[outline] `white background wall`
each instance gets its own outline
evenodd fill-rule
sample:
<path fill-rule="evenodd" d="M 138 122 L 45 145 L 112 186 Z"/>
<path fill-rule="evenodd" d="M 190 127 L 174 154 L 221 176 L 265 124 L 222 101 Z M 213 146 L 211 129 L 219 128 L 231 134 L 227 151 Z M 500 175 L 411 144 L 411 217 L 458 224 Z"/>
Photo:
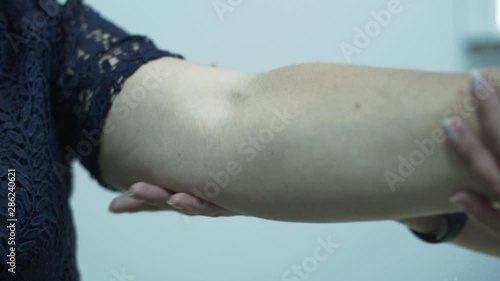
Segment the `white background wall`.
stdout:
<path fill-rule="evenodd" d="M 115 195 L 99 187 L 78 164 L 76 168 L 74 193 L 72 202 L 78 233 L 78 259 L 83 281 L 203 280 L 232 281 L 281 280 L 283 273 L 311 256 L 318 245 L 317 239 L 329 237 L 340 246 L 308 276 L 307 280 L 462 281 L 497 281 L 500 275 L 500 260 L 491 258 L 448 245 L 430 246 L 418 241 L 404 228 L 392 222 L 336 224 L 306 224 L 282 223 L 250 218 L 196 218 L 188 219 L 174 212 L 116 215 L 108 213 L 107 206 Z M 246 71 L 262 71 L 290 64 L 317 61 L 348 63 L 338 46 L 343 42 L 353 44 L 355 26 L 363 28 L 372 18 L 369 12 L 384 9 L 390 0 L 315 0 L 311 1 L 295 0 L 280 1 L 276 0 L 245 1 L 221 20 L 212 5 L 212 0 L 174 0 L 108 1 L 88 0 L 92 6 L 132 33 L 147 34 L 162 48 L 182 53 L 189 60 L 204 64 L 217 62 L 224 68 Z M 403 11 L 392 20 L 361 53 L 352 57 L 352 64 L 440 71 L 452 71 L 466 68 L 467 60 L 459 41 L 465 27 L 457 23 L 455 6 L 461 6 L 465 1 L 401 0 Z"/>

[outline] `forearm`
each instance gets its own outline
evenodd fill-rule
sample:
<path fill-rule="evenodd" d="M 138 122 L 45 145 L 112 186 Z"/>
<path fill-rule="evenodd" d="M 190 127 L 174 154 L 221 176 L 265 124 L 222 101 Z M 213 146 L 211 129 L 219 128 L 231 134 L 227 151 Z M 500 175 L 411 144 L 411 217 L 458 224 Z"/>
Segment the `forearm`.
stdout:
<path fill-rule="evenodd" d="M 203 88 L 203 77 L 177 87 L 171 83 L 182 83 L 182 72 L 175 80 L 176 74 L 157 90 L 150 91 L 141 106 L 133 110 L 128 120 L 118 120 L 112 111 L 109 116 L 117 128 L 111 133 L 104 136 L 101 157 L 103 174 L 111 184 L 124 187 L 136 181 L 146 181 L 203 197 L 226 208 L 240 213 L 273 219 L 299 221 L 340 221 L 385 219 L 419 216 L 452 211 L 447 199 L 456 189 L 471 181 L 466 171 L 440 143 L 434 143 L 435 151 L 424 159 L 411 175 L 399 175 L 405 180 L 391 187 L 385 175 L 388 171 L 397 175 L 400 155 L 407 159 L 410 154 L 419 149 L 415 141 L 429 139 L 436 135 L 443 116 L 454 109 L 454 104 L 462 104 L 469 94 L 467 75 L 425 73 L 330 65 L 294 66 L 255 76 L 231 74 L 236 82 L 228 93 L 221 93 L 219 98 L 206 104 L 195 98 L 186 99 L 185 94 L 196 96 L 196 90 L 201 100 L 212 89 Z M 214 180 L 214 174 L 228 174 L 229 184 Z M 293 114 L 293 118 L 277 117 L 276 112 Z M 223 75 L 214 70 L 209 75 Z M 120 98 L 127 98 L 125 89 Z M 439 139 L 444 140 L 442 130 Z"/>
<path fill-rule="evenodd" d="M 490 231 L 483 226 L 473 220 L 469 220 L 462 233 L 454 242 L 456 245 L 487 254 L 500 257 L 500 237 L 495 235 Z"/>
<path fill-rule="evenodd" d="M 500 257 L 500 237 L 495 235 L 473 220 L 469 219 L 467 223 L 458 237 L 452 242 L 456 245 L 476 251 L 491 255 Z M 444 216 L 433 216 L 431 217 L 414 218 L 398 221 L 401 223 L 409 227 L 413 230 L 420 233 L 431 236 L 438 237 L 442 236 L 447 231 Z"/>
<path fill-rule="evenodd" d="M 275 133 L 271 142 L 264 145 L 265 149 L 257 152 L 255 159 L 240 150 L 236 158 L 243 168 L 243 172 L 232 179 L 231 185 L 220 193 L 217 203 L 242 212 L 257 212 L 261 216 L 282 219 L 313 221 L 342 221 L 399 218 L 448 212 L 454 210 L 447 201 L 452 194 L 472 180 L 468 173 L 451 151 L 447 151 L 443 144 L 444 136 L 440 124 L 445 115 L 454 110 L 454 105 L 463 103 L 466 98 L 470 97 L 468 77 L 464 74 L 448 74 L 426 73 L 330 65 L 295 66 L 263 74 L 253 81 L 253 89 L 234 117 L 232 125 L 226 129 L 226 138 L 233 139 L 233 147 L 238 147 L 250 137 L 270 127 L 276 111 L 286 111 L 294 115 L 283 131 Z M 417 140 L 431 142 L 435 149 L 427 155 L 415 144 Z M 400 156 L 410 163 L 414 171 L 406 174 L 399 173 Z M 236 193 L 246 190 L 247 195 L 238 199 Z M 401 181 L 391 186 L 388 177 L 394 182 L 396 175 Z M 263 194 L 267 204 L 261 204 Z M 433 136 L 440 141 L 431 140 Z"/>

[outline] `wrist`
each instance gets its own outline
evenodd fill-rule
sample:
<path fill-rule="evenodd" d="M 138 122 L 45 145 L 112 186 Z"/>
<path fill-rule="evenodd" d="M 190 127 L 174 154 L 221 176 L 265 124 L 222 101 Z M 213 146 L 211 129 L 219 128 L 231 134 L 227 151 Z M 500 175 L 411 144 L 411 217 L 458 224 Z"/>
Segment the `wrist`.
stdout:
<path fill-rule="evenodd" d="M 443 214 L 438 216 L 434 216 L 414 218 L 406 219 L 398 221 L 404 224 L 409 227 L 412 231 L 429 236 L 435 237 L 438 239 L 440 239 L 446 235 L 447 231 L 446 219 Z"/>

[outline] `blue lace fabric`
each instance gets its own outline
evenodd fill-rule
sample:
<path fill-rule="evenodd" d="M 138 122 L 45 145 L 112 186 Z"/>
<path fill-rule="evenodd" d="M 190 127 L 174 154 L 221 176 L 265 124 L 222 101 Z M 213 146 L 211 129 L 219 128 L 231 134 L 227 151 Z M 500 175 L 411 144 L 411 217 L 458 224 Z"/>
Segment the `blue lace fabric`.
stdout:
<path fill-rule="evenodd" d="M 2 139 L 0 149 L 0 280 L 70 281 L 79 279 L 76 258 L 75 232 L 69 201 L 71 190 L 71 160 L 78 158 L 94 177 L 100 179 L 98 161 L 100 135 L 114 95 L 118 94 L 127 78 L 148 61 L 167 56 L 182 58 L 181 56 L 157 49 L 151 41 L 141 36 L 131 36 L 77 0 L 69 0 L 63 5 L 54 0 L 1 0 L 0 6 L 0 127 Z M 15 273 L 8 272 L 12 254 L 11 247 L 15 247 Z M 8 226 L 12 218 L 16 219 L 14 233 Z M 7 209 L 13 197 L 15 191 L 15 208 Z M 15 184 L 15 189 L 8 190 L 9 177 Z M 15 178 L 7 173 L 9 169 L 15 169 Z"/>

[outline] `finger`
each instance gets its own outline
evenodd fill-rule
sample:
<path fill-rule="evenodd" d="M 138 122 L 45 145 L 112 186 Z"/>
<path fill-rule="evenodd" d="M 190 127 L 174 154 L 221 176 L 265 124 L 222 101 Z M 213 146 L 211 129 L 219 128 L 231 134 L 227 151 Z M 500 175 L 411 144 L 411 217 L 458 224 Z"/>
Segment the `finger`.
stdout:
<path fill-rule="evenodd" d="M 139 199 L 133 198 L 127 195 L 122 195 L 117 197 L 110 203 L 109 210 L 114 213 L 136 212 L 141 211 L 156 211 L 173 210 L 168 206 L 164 206 L 152 205 L 152 204 Z"/>
<path fill-rule="evenodd" d="M 450 201 L 454 204 L 465 210 L 469 215 L 472 218 L 486 227 L 493 231 L 496 235 L 500 235 L 500 211 L 496 209 L 492 206 L 491 201 L 486 198 L 482 196 L 471 193 L 462 192 L 452 197 Z"/>
<path fill-rule="evenodd" d="M 235 215 L 230 212 L 214 204 L 213 204 L 189 194 L 183 193 L 173 193 L 162 187 L 143 182 L 140 182 L 133 185 L 129 188 L 129 193 L 132 197 L 160 205 L 164 205 L 177 210 L 186 214 L 191 214 L 215 217 L 216 216 L 224 216 Z"/>
<path fill-rule="evenodd" d="M 178 193 L 171 196 L 167 202 L 170 205 L 175 208 L 180 208 L 191 214 L 215 217 L 222 216 L 232 216 L 236 214 L 210 202 L 203 200 L 189 194 L 183 193 Z"/>
<path fill-rule="evenodd" d="M 129 189 L 129 195 L 132 197 L 153 203 L 160 205 L 168 206 L 166 202 L 167 200 L 173 193 L 162 187 L 147 183 L 141 182 L 132 185 Z"/>
<path fill-rule="evenodd" d="M 448 139 L 474 173 L 481 179 L 483 180 L 486 187 L 485 191 L 493 196 L 500 185 L 500 170 L 493 155 L 476 135 L 474 131 L 457 117 L 453 117 L 445 120 L 443 124 L 444 129 L 448 135 Z M 499 193 L 497 192 L 497 198 Z"/>
<path fill-rule="evenodd" d="M 148 183 L 140 182 L 133 185 L 129 188 L 129 195 L 134 198 L 142 200 L 160 205 L 168 206 L 169 208 L 173 208 L 181 212 L 188 214 L 199 214 L 199 211 L 195 211 L 194 202 L 196 202 L 193 196 L 186 194 L 183 196 L 176 196 L 177 200 L 169 200 L 174 193 L 170 192 L 166 189 L 162 187 Z"/>
<path fill-rule="evenodd" d="M 487 143 L 497 160 L 500 159 L 500 100 L 493 85 L 493 82 L 491 77 L 479 72 L 474 72 L 471 79 L 471 90 L 475 97 L 478 103 L 477 113 L 481 128 Z"/>

